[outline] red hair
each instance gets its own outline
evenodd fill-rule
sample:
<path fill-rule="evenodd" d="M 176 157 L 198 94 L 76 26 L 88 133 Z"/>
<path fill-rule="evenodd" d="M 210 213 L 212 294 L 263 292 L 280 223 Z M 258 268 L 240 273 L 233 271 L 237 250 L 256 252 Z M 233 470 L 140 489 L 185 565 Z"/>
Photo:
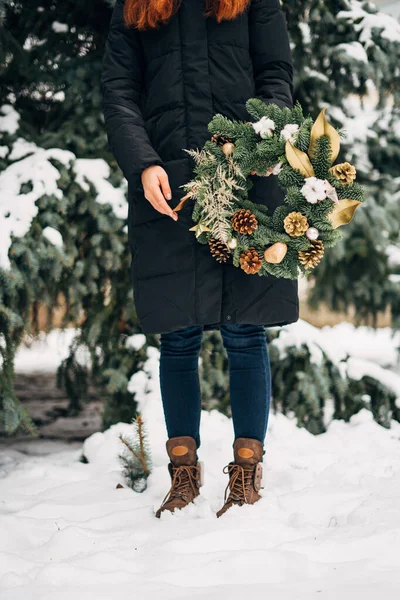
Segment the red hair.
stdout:
<path fill-rule="evenodd" d="M 140 30 L 144 30 L 156 28 L 160 25 L 166 24 L 172 16 L 179 8 L 182 0 L 126 0 L 124 7 L 124 21 L 129 26 L 133 26 Z M 205 0 L 205 7 L 204 16 L 208 17 L 212 16 L 216 19 L 218 23 L 224 20 L 232 20 L 241 14 L 248 5 L 250 0 Z"/>

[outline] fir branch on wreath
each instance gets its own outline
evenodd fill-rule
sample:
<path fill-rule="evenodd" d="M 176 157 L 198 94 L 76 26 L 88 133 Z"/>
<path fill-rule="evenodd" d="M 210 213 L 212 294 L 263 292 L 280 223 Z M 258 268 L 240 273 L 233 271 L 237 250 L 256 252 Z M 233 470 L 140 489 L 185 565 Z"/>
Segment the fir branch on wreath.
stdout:
<path fill-rule="evenodd" d="M 192 215 L 198 243 L 221 242 L 231 249 L 234 266 L 244 269 L 247 274 L 270 275 L 296 280 L 300 273 L 307 273 L 318 264 L 319 260 L 305 260 L 304 255 L 317 247 L 332 248 L 342 236 L 337 227 L 349 223 L 358 207 L 364 201 L 364 190 L 355 180 L 355 168 L 348 163 L 336 164 L 343 132 L 334 128 L 327 120 L 323 109 L 315 121 L 309 116 L 304 117 L 301 105 L 297 102 L 292 109 L 286 107 L 282 109 L 273 103 L 267 105 L 261 98 L 250 98 L 245 105 L 254 122 L 234 121 L 221 114 L 214 115 L 208 127 L 212 137 L 206 141 L 203 148 L 186 150 L 195 160 L 194 178 L 182 186 L 188 195 L 195 198 Z M 249 200 L 248 193 L 254 184 L 250 176 L 255 173 L 278 178 L 279 185 L 285 190 L 285 201 L 271 215 L 267 204 L 255 204 Z M 245 235 L 236 231 L 232 224 L 238 221 L 232 217 L 244 209 L 249 211 L 248 222 L 258 222 L 258 228 L 244 227 Z M 286 231 L 284 223 L 289 214 L 295 215 L 300 226 L 292 224 Z M 259 258 L 256 264 L 242 259 L 249 256 L 251 247 Z M 274 244 L 278 244 L 279 252 L 274 251 Z M 175 210 L 182 209 L 180 204 Z"/>

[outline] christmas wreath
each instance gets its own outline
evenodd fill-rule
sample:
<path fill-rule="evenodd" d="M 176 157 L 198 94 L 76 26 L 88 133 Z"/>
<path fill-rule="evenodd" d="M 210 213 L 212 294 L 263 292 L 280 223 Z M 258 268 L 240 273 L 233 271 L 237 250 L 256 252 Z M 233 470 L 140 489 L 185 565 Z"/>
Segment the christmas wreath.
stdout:
<path fill-rule="evenodd" d="M 201 149 L 185 150 L 195 159 L 194 178 L 182 186 L 186 193 L 174 210 L 179 211 L 191 197 L 194 201 L 192 217 L 195 224 L 191 229 L 200 243 L 208 244 L 211 254 L 221 263 L 231 260 L 234 266 L 242 268 L 247 274 L 272 275 L 296 280 L 300 272 L 308 272 L 320 262 L 326 248 L 334 246 L 343 235 L 336 228 L 349 222 L 364 199 L 363 187 L 356 182 L 356 169 L 348 163 L 335 164 L 340 148 L 340 133 L 326 120 L 324 108 L 315 121 L 309 116 L 305 117 L 299 102 L 292 109 L 279 107 L 274 104 L 266 104 L 259 98 L 250 98 L 245 105 L 254 122 L 233 121 L 220 114 L 215 115 L 208 127 L 212 136 Z M 253 185 L 250 175 L 277 176 L 280 185 L 286 192 L 284 203 L 271 214 L 266 205 L 253 203 L 248 198 L 248 192 Z"/>

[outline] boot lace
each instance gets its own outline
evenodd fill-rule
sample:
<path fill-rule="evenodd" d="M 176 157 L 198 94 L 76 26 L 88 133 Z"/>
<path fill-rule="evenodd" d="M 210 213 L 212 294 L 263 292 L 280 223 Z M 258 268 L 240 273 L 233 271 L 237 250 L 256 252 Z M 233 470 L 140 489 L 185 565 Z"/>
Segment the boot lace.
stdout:
<path fill-rule="evenodd" d="M 196 465 L 183 465 L 178 467 L 172 466 L 172 470 L 173 472 L 171 488 L 167 493 L 162 503 L 162 506 L 174 498 L 179 497 L 183 499 L 187 503 L 190 499 L 190 492 L 196 493 L 197 486 L 196 482 L 200 475 L 200 466 Z"/>
<path fill-rule="evenodd" d="M 252 483 L 254 471 L 254 468 L 245 468 L 237 464 L 229 464 L 224 467 L 223 472 L 229 475 L 230 478 L 224 494 L 224 502 L 243 503 L 248 503 L 247 499 L 250 494 L 250 487 Z M 227 493 L 230 488 L 230 494 L 227 500 Z"/>

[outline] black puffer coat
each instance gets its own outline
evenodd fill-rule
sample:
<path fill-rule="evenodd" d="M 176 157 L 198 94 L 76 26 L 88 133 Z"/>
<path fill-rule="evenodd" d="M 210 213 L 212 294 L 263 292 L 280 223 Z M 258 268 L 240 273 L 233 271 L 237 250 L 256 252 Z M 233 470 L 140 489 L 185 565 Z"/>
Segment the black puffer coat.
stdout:
<path fill-rule="evenodd" d="M 220 264 L 211 256 L 207 245 L 200 244 L 189 229 L 193 224 L 191 217 L 194 200 L 189 200 L 180 212 L 178 222 L 156 211 L 144 196 L 140 174 L 149 165 L 161 165 L 168 174 L 172 193 L 171 208 L 175 207 L 184 193 L 180 186 L 192 178 L 193 160 L 183 149 L 202 147 L 210 135 L 207 126 L 214 114 L 221 113 L 232 119 L 250 120 L 244 104 L 248 98 L 257 96 L 281 106 L 292 106 L 292 61 L 285 20 L 278 0 L 251 0 L 246 10 L 236 19 L 219 23 L 213 18 L 203 16 L 205 0 L 183 0 L 179 9 L 167 25 L 145 32 L 126 28 L 123 22 L 123 0 L 116 0 L 104 56 L 102 78 L 103 108 L 110 147 L 128 182 L 129 213 L 128 226 L 132 263 L 131 269 L 137 314 L 144 333 L 168 332 L 188 325 L 203 324 L 205 329 L 218 329 L 222 323 L 238 323 L 278 325 L 296 321 L 298 317 L 297 281 L 248 274 L 231 264 Z M 284 200 L 276 177 L 253 177 L 255 185 L 250 192 L 250 200 L 268 205 L 272 210 Z"/>

